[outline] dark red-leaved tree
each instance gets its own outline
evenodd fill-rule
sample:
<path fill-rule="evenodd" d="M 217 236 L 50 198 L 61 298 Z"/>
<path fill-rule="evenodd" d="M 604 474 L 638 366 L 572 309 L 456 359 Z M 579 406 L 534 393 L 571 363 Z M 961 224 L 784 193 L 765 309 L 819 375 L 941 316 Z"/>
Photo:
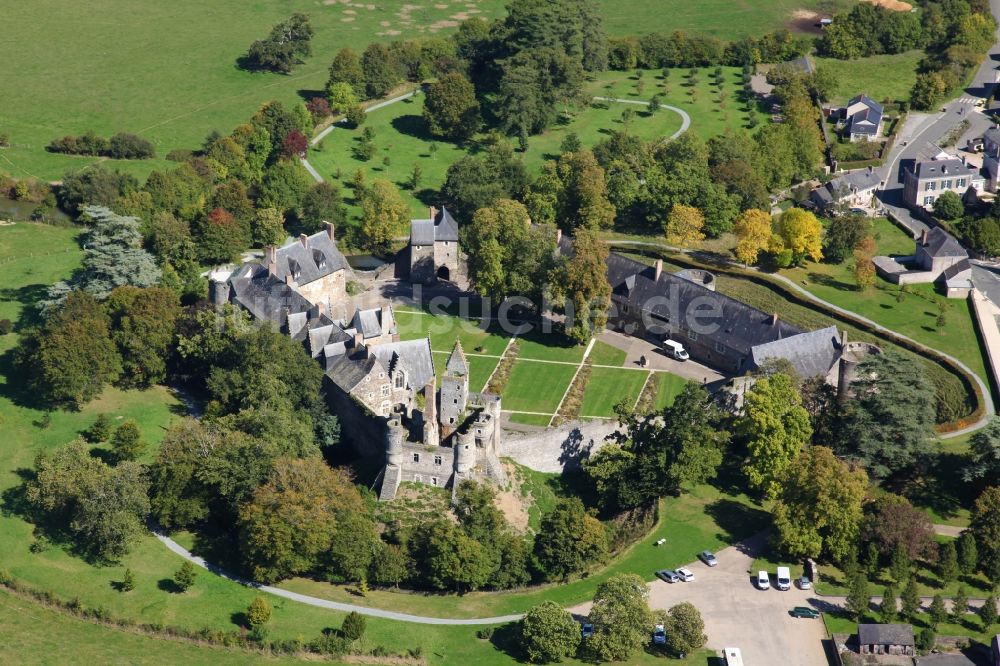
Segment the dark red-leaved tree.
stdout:
<path fill-rule="evenodd" d="M 308 148 L 308 140 L 300 130 L 296 129 L 292 129 L 285 137 L 283 141 L 283 154 L 288 157 L 304 155 Z"/>

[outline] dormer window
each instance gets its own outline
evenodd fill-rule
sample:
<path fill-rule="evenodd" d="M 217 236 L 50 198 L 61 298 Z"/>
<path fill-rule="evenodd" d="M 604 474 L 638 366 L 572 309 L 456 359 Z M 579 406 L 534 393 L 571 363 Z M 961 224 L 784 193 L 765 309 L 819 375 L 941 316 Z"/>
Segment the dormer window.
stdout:
<path fill-rule="evenodd" d="M 318 250 L 314 250 L 313 255 L 314 262 L 320 270 L 324 270 L 327 268 L 327 264 L 326 255 L 322 252 Z"/>

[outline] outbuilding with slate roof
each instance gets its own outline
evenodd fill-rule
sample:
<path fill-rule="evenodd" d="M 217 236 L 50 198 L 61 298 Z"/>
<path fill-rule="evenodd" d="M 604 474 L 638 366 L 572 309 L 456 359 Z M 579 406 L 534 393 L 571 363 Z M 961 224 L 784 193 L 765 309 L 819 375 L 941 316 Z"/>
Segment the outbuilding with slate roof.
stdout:
<path fill-rule="evenodd" d="M 858 624 L 858 643 L 861 654 L 882 654 L 911 656 L 915 655 L 915 644 L 912 626 L 908 624 Z"/>
<path fill-rule="evenodd" d="M 440 211 L 433 207 L 429 208 L 429 218 L 411 220 L 409 248 L 410 259 L 409 263 L 410 281 L 414 283 L 430 284 L 438 280 L 455 281 L 459 274 L 459 239 L 458 224 L 443 206 Z"/>

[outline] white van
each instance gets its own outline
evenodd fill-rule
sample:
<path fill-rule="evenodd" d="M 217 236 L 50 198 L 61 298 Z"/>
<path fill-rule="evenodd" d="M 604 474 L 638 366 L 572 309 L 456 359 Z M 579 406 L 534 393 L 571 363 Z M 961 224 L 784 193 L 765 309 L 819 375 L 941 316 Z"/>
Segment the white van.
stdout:
<path fill-rule="evenodd" d="M 688 352 L 684 348 L 682 344 L 676 341 L 670 340 L 663 340 L 663 351 L 667 356 L 680 361 L 685 361 L 690 358 Z"/>
<path fill-rule="evenodd" d="M 791 586 L 790 571 L 788 567 L 778 567 L 776 579 L 778 589 L 784 591 L 789 590 Z"/>
<path fill-rule="evenodd" d="M 743 662 L 740 649 L 733 647 L 726 647 L 724 650 L 725 662 L 726 666 L 744 666 L 744 662 Z"/>
<path fill-rule="evenodd" d="M 770 588 L 769 575 L 767 571 L 759 571 L 757 577 L 757 585 L 760 590 L 766 590 Z"/>

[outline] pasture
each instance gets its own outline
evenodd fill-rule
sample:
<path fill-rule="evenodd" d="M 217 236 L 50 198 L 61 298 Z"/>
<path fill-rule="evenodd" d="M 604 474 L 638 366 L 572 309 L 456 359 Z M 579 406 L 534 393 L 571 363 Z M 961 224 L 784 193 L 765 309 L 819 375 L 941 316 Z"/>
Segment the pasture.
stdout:
<path fill-rule="evenodd" d="M 347 45 L 360 50 L 370 41 L 445 34 L 470 16 L 492 19 L 502 15 L 507 0 L 467 0 L 417 4 L 396 0 L 374 0 L 368 4 L 347 0 L 275 0 L 268 2 L 176 0 L 168 3 L 145 0 L 95 0 L 85 3 L 38 0 L 30 3 L 0 0 L 0 13 L 4 18 L 4 78 L 1 84 L 0 131 L 9 134 L 12 147 L 0 150 L 0 168 L 18 177 L 60 178 L 65 171 L 83 168 L 98 158 L 49 154 L 43 149 L 52 139 L 89 130 L 106 135 L 120 130 L 144 135 L 155 143 L 159 158 L 138 162 L 109 162 L 141 177 L 153 169 L 171 166 L 163 157 L 173 148 L 196 148 L 212 130 L 227 132 L 250 116 L 260 104 L 272 98 L 291 103 L 324 87 L 328 66 L 337 50 Z M 793 15 L 798 9 L 830 11 L 850 4 L 852 0 L 723 0 L 640 2 L 600 0 L 608 35 L 617 36 L 680 29 L 727 38 L 763 33 L 784 26 L 809 28 Z M 312 56 L 290 75 L 245 72 L 235 63 L 254 40 L 265 37 L 271 26 L 296 11 L 308 13 L 315 32 Z"/>

